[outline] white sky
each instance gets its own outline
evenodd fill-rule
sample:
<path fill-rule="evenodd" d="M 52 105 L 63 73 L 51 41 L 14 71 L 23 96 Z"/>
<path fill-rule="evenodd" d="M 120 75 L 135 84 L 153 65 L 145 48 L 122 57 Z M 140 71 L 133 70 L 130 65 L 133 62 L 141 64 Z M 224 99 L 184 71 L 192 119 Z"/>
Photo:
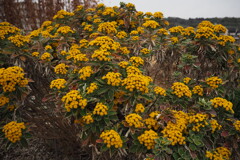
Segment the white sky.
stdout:
<path fill-rule="evenodd" d="M 159 11 L 163 13 L 165 18 L 166 17 L 174 17 L 187 18 L 185 19 L 192 18 L 201 17 L 205 18 L 220 17 L 240 17 L 240 0 L 99 0 L 99 3 L 103 3 L 107 6 L 119 6 L 120 2 L 131 3 L 135 4 L 136 8 L 139 11 L 148 12 L 154 12 Z"/>

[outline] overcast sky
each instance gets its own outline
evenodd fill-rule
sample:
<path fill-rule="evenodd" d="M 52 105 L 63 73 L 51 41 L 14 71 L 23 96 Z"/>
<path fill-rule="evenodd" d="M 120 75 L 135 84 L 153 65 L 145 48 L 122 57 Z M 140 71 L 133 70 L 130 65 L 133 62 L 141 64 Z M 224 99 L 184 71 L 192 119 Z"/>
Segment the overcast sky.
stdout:
<path fill-rule="evenodd" d="M 189 18 L 204 17 L 202 18 L 223 17 L 240 17 L 240 0 L 100 0 L 100 3 L 104 3 L 107 6 L 119 6 L 119 3 L 122 2 L 131 3 L 135 4 L 137 10 L 140 11 L 146 12 L 148 11 L 152 12 L 161 11 L 164 15 L 164 17 L 178 17 L 187 19 Z"/>

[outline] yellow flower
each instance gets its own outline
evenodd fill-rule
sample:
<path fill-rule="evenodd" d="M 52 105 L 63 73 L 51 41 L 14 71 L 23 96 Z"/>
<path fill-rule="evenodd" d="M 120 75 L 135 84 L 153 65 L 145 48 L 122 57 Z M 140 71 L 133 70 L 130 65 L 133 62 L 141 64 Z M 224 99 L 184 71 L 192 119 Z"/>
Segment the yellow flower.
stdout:
<path fill-rule="evenodd" d="M 113 22 L 106 22 L 99 24 L 98 29 L 97 28 L 98 32 L 107 33 L 105 34 L 115 33 L 113 34 L 117 33 L 117 28 L 116 30 L 117 24 L 117 22 L 115 21 L 111 21 Z"/>
<path fill-rule="evenodd" d="M 203 96 L 203 89 L 201 85 L 198 85 L 194 86 L 194 87 L 192 91 L 193 94 L 198 94 L 199 96 Z"/>
<path fill-rule="evenodd" d="M 122 141 L 120 136 L 116 131 L 112 130 L 108 130 L 103 132 L 102 132 L 100 136 L 100 137 L 104 142 L 105 143 L 106 143 L 108 148 L 111 148 L 109 147 L 114 146 L 116 148 L 121 148 L 123 144 L 123 141 Z"/>
<path fill-rule="evenodd" d="M 215 76 L 213 77 L 211 77 L 206 79 L 206 83 L 212 88 L 214 89 L 220 87 L 217 85 L 222 84 L 222 79 L 219 78 Z"/>
<path fill-rule="evenodd" d="M 125 31 L 122 31 L 118 32 L 116 36 L 120 39 L 126 38 L 127 37 L 127 33 Z"/>
<path fill-rule="evenodd" d="M 94 58 L 98 59 L 100 61 L 109 61 L 112 59 L 109 57 L 111 54 L 111 52 L 109 52 L 105 49 L 98 49 L 100 50 L 95 50 L 91 57 Z"/>
<path fill-rule="evenodd" d="M 157 121 L 157 120 L 154 119 L 150 117 L 150 118 L 145 119 L 144 121 L 148 129 L 152 129 L 152 128 L 156 130 L 160 127 L 160 126 Z"/>
<path fill-rule="evenodd" d="M 69 66 L 63 63 L 58 64 L 56 67 L 55 65 L 54 72 L 57 74 L 67 74 L 68 69 L 67 71 L 67 69 Z"/>
<path fill-rule="evenodd" d="M 162 19 L 163 17 L 163 13 L 161 12 L 156 12 L 152 15 L 156 18 Z"/>
<path fill-rule="evenodd" d="M 176 44 L 179 40 L 178 37 L 171 37 L 170 39 L 172 43 L 172 44 Z"/>
<path fill-rule="evenodd" d="M 63 27 L 59 27 L 56 32 L 59 33 L 63 34 L 74 33 L 74 31 L 68 26 L 61 26 Z"/>
<path fill-rule="evenodd" d="M 210 121 L 211 126 L 212 130 L 212 133 L 216 131 L 217 130 L 219 130 L 223 127 L 216 121 L 218 120 L 214 120 L 214 119 Z"/>
<path fill-rule="evenodd" d="M 38 57 L 39 56 L 39 52 L 33 52 L 32 55 L 34 57 Z"/>
<path fill-rule="evenodd" d="M 50 53 L 46 52 L 42 54 L 40 58 L 42 60 L 50 61 L 51 55 Z"/>
<path fill-rule="evenodd" d="M 173 83 L 172 87 L 171 87 L 173 91 L 172 90 L 172 94 L 174 94 L 180 98 L 184 96 L 186 96 L 190 98 L 191 98 L 192 94 L 192 93 L 188 86 L 187 87 L 184 83 L 178 82 L 174 82 L 176 83 Z"/>
<path fill-rule="evenodd" d="M 233 104 L 229 101 L 228 101 L 225 99 L 218 97 L 215 98 L 210 100 L 210 102 L 212 102 L 213 107 L 216 108 L 222 107 L 227 111 L 232 112 L 230 113 L 234 113 L 233 108 L 232 110 Z"/>
<path fill-rule="evenodd" d="M 66 87 L 65 84 L 66 84 L 66 80 L 64 79 L 57 79 L 52 81 L 51 82 L 50 87 L 51 89 L 55 87 L 56 88 L 60 90 L 61 89 Z"/>
<path fill-rule="evenodd" d="M 227 42 L 228 43 L 234 43 L 235 41 L 234 37 L 225 35 L 219 35 L 221 36 L 217 37 L 218 43 L 219 44 L 223 46 L 225 46 Z"/>
<path fill-rule="evenodd" d="M 3 126 L 3 130 L 2 130 L 5 134 L 5 138 L 6 138 L 13 143 L 16 143 L 18 140 L 19 142 L 22 136 L 22 130 L 25 129 L 26 129 L 26 128 L 23 122 L 19 123 L 18 123 L 14 121 L 13 121 L 11 122 L 10 122 L 7 124 Z"/>
<path fill-rule="evenodd" d="M 139 51 L 145 55 L 150 53 L 150 50 L 146 48 L 144 48 Z"/>
<path fill-rule="evenodd" d="M 83 109 L 86 107 L 87 103 L 87 99 L 82 99 L 84 98 L 80 95 L 79 91 L 75 90 L 71 90 L 71 91 L 66 94 L 66 95 L 62 97 L 61 101 L 64 102 L 65 107 L 68 113 L 69 112 L 70 112 L 71 109 L 77 109 L 78 107 L 82 107 L 80 108 Z"/>
<path fill-rule="evenodd" d="M 87 89 L 87 94 L 89 94 L 93 93 L 97 88 L 98 90 L 98 87 L 96 83 L 91 83 L 89 87 L 87 87 L 86 91 Z"/>
<path fill-rule="evenodd" d="M 5 104 L 9 103 L 9 98 L 8 98 L 4 96 L 0 96 L 0 107 L 5 105 Z"/>
<path fill-rule="evenodd" d="M 201 127 L 203 128 L 207 125 L 209 124 L 206 122 L 207 118 L 207 115 L 206 114 L 196 113 L 198 114 L 191 115 L 187 118 L 189 118 L 189 124 L 194 124 L 192 130 L 198 132 L 199 132 Z"/>
<path fill-rule="evenodd" d="M 233 124 L 236 130 L 240 132 L 240 120 L 236 120 Z"/>
<path fill-rule="evenodd" d="M 145 106 L 144 108 L 143 104 L 139 103 L 136 105 L 135 112 L 138 113 L 143 113 L 145 110 Z"/>
<path fill-rule="evenodd" d="M 98 115 L 103 116 L 109 114 L 107 113 L 108 111 L 108 107 L 102 103 L 100 102 L 98 103 L 97 103 L 93 111 L 94 116 L 95 115 Z"/>
<path fill-rule="evenodd" d="M 143 24 L 142 26 L 146 28 L 150 28 L 154 29 L 158 27 L 159 27 L 159 23 L 153 20 L 148 20 L 144 23 Z"/>
<path fill-rule="evenodd" d="M 174 27 L 173 27 L 167 30 L 172 34 L 173 33 L 183 34 L 182 33 L 184 30 L 185 29 L 181 26 L 176 26 Z"/>
<path fill-rule="evenodd" d="M 8 67 L 7 69 L 3 68 L 0 68 L 0 86 L 2 86 L 3 92 L 12 92 L 16 90 L 16 87 L 17 85 L 21 87 L 26 87 L 27 83 L 28 85 L 28 81 L 25 77 L 24 79 L 24 72 L 22 68 L 17 66 L 13 66 L 15 67 Z"/>
<path fill-rule="evenodd" d="M 214 32 L 221 33 L 225 33 L 227 31 L 226 27 L 222 26 L 224 25 L 218 24 L 213 27 Z"/>
<path fill-rule="evenodd" d="M 151 130 L 145 130 L 147 131 L 143 131 L 145 132 L 139 136 L 138 139 L 140 143 L 146 146 L 148 150 L 153 149 L 154 149 L 155 145 L 156 144 L 155 139 L 158 139 L 159 137 L 157 133 L 155 131 Z"/>
<path fill-rule="evenodd" d="M 129 64 L 130 63 L 126 61 L 122 61 L 117 64 L 122 68 L 126 68 Z"/>
<path fill-rule="evenodd" d="M 52 48 L 52 46 L 48 45 L 46 47 L 45 45 L 45 50 L 51 50 Z"/>
<path fill-rule="evenodd" d="M 29 38 L 26 36 L 20 35 L 19 34 L 12 36 L 8 37 L 8 40 L 12 42 L 12 43 L 18 47 L 20 47 L 24 46 L 24 43 L 28 43 L 29 42 Z"/>
<path fill-rule="evenodd" d="M 116 49 L 120 48 L 120 43 L 116 42 L 111 38 L 107 36 L 100 36 L 102 37 L 98 37 L 90 42 L 89 45 L 90 46 L 98 46 L 101 48 L 99 49 L 108 50 L 118 50 Z"/>
<path fill-rule="evenodd" d="M 81 68 L 78 73 L 81 75 L 79 77 L 81 80 L 85 80 L 89 77 L 94 73 L 91 67 L 92 66 L 87 66 L 82 68 Z"/>
<path fill-rule="evenodd" d="M 105 76 L 102 77 L 103 81 L 105 79 L 107 79 L 107 84 L 113 86 L 119 86 L 121 82 L 121 76 L 123 76 L 119 73 L 112 72 L 108 72 Z"/>
<path fill-rule="evenodd" d="M 120 48 L 119 48 L 121 52 L 121 54 L 122 54 L 126 55 L 130 53 L 130 52 L 127 47 L 122 47 Z"/>
<path fill-rule="evenodd" d="M 144 60 L 140 57 L 136 57 L 134 56 L 130 58 L 129 62 L 131 62 L 133 66 L 139 67 L 137 66 L 142 65 L 144 64 Z"/>
<path fill-rule="evenodd" d="M 217 148 L 211 152 L 210 151 L 206 151 L 206 158 L 208 158 L 212 160 L 230 160 L 230 157 L 231 153 L 229 149 L 224 147 L 219 147 Z"/>
<path fill-rule="evenodd" d="M 128 115 L 125 117 L 125 119 L 126 121 L 129 126 L 132 127 L 132 126 L 136 128 L 140 128 L 144 126 L 144 124 L 142 122 L 142 117 L 139 115 L 135 113 L 133 113 Z"/>
<path fill-rule="evenodd" d="M 155 93 L 162 96 L 166 96 L 166 90 L 160 87 L 155 87 L 154 90 Z"/>
<path fill-rule="evenodd" d="M 89 124 L 94 122 L 94 119 L 92 118 L 92 114 L 87 114 L 87 115 L 82 117 L 82 119 L 85 124 Z"/>
<path fill-rule="evenodd" d="M 191 78 L 189 77 L 185 77 L 183 80 L 184 83 L 187 84 L 191 81 Z"/>
<path fill-rule="evenodd" d="M 52 18 L 55 19 L 62 19 L 66 17 L 64 16 L 73 16 L 74 14 L 75 13 L 68 12 L 64 10 L 61 10 L 57 12 L 57 14 Z"/>

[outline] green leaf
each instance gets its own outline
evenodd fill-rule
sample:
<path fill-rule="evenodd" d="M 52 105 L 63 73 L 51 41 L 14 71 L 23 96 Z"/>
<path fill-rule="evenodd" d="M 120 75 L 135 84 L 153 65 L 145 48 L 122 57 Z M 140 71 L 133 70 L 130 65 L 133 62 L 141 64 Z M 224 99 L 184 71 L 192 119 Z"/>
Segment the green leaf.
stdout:
<path fill-rule="evenodd" d="M 111 88 L 108 92 L 108 98 L 111 102 L 114 98 L 114 90 L 112 89 Z"/>
<path fill-rule="evenodd" d="M 24 147 L 28 147 L 28 144 L 26 139 L 22 137 L 20 141 L 22 146 Z"/>
<path fill-rule="evenodd" d="M 109 116 L 118 114 L 114 111 L 109 111 L 108 114 Z"/>
<path fill-rule="evenodd" d="M 101 95 L 107 92 L 109 89 L 108 87 L 103 87 L 105 88 L 100 88 L 97 92 L 98 95 Z"/>
<path fill-rule="evenodd" d="M 105 145 L 103 145 L 100 150 L 102 152 L 104 152 L 108 150 L 109 148 Z"/>
<path fill-rule="evenodd" d="M 189 148 L 193 151 L 197 150 L 197 148 L 194 144 L 190 143 Z"/>

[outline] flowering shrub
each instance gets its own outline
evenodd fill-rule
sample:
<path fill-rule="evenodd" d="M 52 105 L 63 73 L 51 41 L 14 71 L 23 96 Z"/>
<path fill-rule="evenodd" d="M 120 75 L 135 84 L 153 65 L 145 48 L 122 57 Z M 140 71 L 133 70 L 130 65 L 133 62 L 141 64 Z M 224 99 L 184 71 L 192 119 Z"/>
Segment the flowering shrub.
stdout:
<path fill-rule="evenodd" d="M 201 22 L 196 28 L 178 26 L 167 29 L 168 22 L 164 20 L 161 12 L 152 13 L 137 12 L 133 4 L 121 3 L 120 7 L 107 7 L 101 4 L 93 8 L 87 9 L 80 5 L 74 12 L 59 11 L 52 21 L 47 21 L 37 30 L 32 31 L 28 36 L 21 35 L 20 30 L 5 22 L 0 23 L 0 31 L 1 45 L 5 46 L 3 54 L 6 59 L 10 59 L 15 56 L 9 56 L 9 51 L 5 44 L 9 43 L 18 51 L 16 57 L 25 55 L 20 60 L 24 61 L 26 57 L 48 73 L 37 75 L 29 68 L 25 68 L 28 74 L 34 78 L 46 78 L 48 82 L 44 85 L 38 81 L 29 86 L 35 92 L 26 99 L 19 99 L 22 103 L 26 101 L 26 108 L 37 100 L 40 93 L 44 93 L 41 101 L 36 108 L 48 116 L 45 123 L 38 124 L 35 119 L 29 121 L 30 125 L 45 126 L 46 128 L 58 124 L 54 129 L 60 129 L 63 139 L 77 143 L 84 147 L 94 147 L 93 152 L 100 155 L 107 152 L 111 154 L 117 152 L 120 157 L 131 153 L 142 158 L 151 157 L 162 159 L 210 159 L 239 157 L 239 121 L 234 118 L 235 105 L 227 98 L 229 85 L 233 90 L 240 75 L 226 72 L 239 69 L 238 59 L 240 51 L 232 38 L 221 34 L 227 31 L 225 27 L 219 24 L 215 25 L 208 21 Z M 24 93 L 22 89 L 26 89 L 29 80 L 24 77 L 24 72 L 21 67 L 0 68 L 0 107 L 6 109 L 13 105 L 15 101 L 19 102 L 17 98 L 11 95 Z M 12 121 L 10 126 L 8 118 L 2 131 L 11 142 L 18 142 L 21 138 L 25 125 Z M 148 69 L 155 68 L 154 61 L 159 66 L 155 75 Z M 230 77 L 229 83 L 225 82 L 226 78 L 222 75 Z M 44 133 L 54 133 L 46 129 Z M 60 119 L 57 124 L 55 119 Z M 233 50 L 230 55 L 229 50 Z M 55 117 L 49 120 L 51 116 Z M 210 65 L 206 65 L 208 61 Z"/>

